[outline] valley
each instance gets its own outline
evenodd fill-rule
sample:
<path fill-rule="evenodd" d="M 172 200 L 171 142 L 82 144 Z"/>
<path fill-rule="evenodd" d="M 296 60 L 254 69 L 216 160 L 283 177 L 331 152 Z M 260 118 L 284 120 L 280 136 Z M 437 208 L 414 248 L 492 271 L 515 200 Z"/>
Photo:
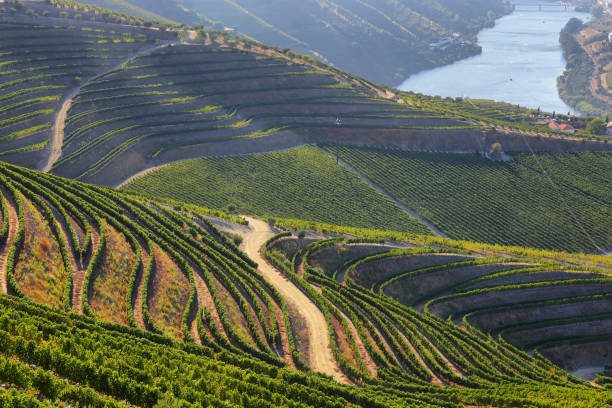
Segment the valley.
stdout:
<path fill-rule="evenodd" d="M 302 1 L 291 0 L 285 1 L 271 0 L 263 3 L 251 0 L 194 0 L 154 2 L 139 0 L 92 0 L 95 5 L 125 11 L 134 6 L 164 16 L 168 16 L 175 21 L 192 25 L 203 24 L 210 29 L 235 33 L 281 49 L 289 48 L 299 53 L 309 55 L 378 83 L 395 84 L 403 80 L 411 74 L 479 54 L 481 50 L 474 37 L 482 27 L 492 26 L 497 18 L 511 12 L 512 8 L 509 3 L 501 0 L 441 1 L 428 2 L 419 0 L 381 1 L 316 1 L 312 0 Z M 444 41 L 456 33 L 461 39 L 441 52 L 429 46 Z"/>

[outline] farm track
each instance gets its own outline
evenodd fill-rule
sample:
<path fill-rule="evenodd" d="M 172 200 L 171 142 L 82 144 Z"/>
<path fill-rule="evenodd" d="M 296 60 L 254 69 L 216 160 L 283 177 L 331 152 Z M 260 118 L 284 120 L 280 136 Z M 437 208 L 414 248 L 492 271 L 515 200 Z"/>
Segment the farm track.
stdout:
<path fill-rule="evenodd" d="M 244 217 L 249 221 L 249 228 L 240 231 L 244 236 L 245 251 L 250 258 L 257 262 L 259 271 L 264 277 L 278 289 L 282 296 L 295 304 L 308 323 L 310 340 L 309 345 L 309 358 L 312 369 L 333 376 L 337 381 L 347 384 L 351 383 L 339 368 L 332 353 L 331 348 L 327 323 L 323 314 L 307 296 L 276 269 L 266 262 L 260 252 L 261 247 L 270 238 L 275 235 L 269 225 L 262 221 L 248 217 Z"/>
<path fill-rule="evenodd" d="M 9 215 L 9 227 L 7 239 L 0 255 L 0 289 L 3 294 L 7 294 L 8 293 L 6 265 L 8 253 L 17 233 L 19 221 L 17 213 L 14 205 L 9 197 L 10 196 L 3 191 Z"/>
<path fill-rule="evenodd" d="M 75 270 L 73 272 L 73 287 L 72 302 L 73 312 L 79 314 L 83 314 L 83 300 L 82 302 L 84 280 L 85 280 L 87 269 L 85 265 L 81 265 L 81 269 Z M 91 248 L 90 252 L 92 255 L 98 250 L 99 242 L 99 233 L 92 226 L 91 231 Z"/>
<path fill-rule="evenodd" d="M 399 207 L 411 216 L 426 226 L 437 236 L 443 238 L 451 238 L 445 234 L 434 225 L 420 216 L 414 211 L 397 200 L 379 186 L 360 173 L 354 168 L 344 161 L 336 157 L 332 154 L 325 150 L 320 149 L 333 159 L 337 159 L 337 162 L 349 170 L 375 190 L 386 198 L 393 202 Z"/>
<path fill-rule="evenodd" d="M 97 79 L 119 68 L 123 65 L 144 54 L 149 53 L 168 46 L 172 44 L 179 44 L 176 42 L 166 42 L 166 43 L 137 51 L 107 70 L 90 78 L 83 82 L 77 87 L 71 90 L 62 100 L 62 105 L 55 117 L 52 129 L 52 134 L 49 146 L 50 151 L 48 160 L 41 170 L 44 172 L 49 172 L 62 154 L 62 149 L 64 137 L 65 124 L 68 112 L 72 104 L 72 100 L 80 93 L 81 89 Z"/>

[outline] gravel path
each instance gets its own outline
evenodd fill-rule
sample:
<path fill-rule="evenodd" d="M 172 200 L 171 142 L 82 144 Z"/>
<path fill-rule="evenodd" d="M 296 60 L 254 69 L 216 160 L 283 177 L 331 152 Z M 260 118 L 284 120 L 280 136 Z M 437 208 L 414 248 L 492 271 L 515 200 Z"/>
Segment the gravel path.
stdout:
<path fill-rule="evenodd" d="M 303 292 L 276 269 L 266 262 L 261 254 L 260 250 L 264 243 L 275 234 L 269 225 L 263 221 L 249 217 L 245 217 L 249 222 L 249 227 L 236 227 L 238 232 L 244 236 L 243 248 L 249 257 L 259 264 L 258 270 L 265 278 L 277 288 L 286 301 L 294 304 L 300 312 L 308 324 L 308 333 L 310 337 L 309 348 L 309 359 L 312 369 L 332 376 L 338 381 L 344 383 L 351 383 L 340 370 L 332 353 L 331 348 L 327 323 L 323 314 L 317 307 Z"/>

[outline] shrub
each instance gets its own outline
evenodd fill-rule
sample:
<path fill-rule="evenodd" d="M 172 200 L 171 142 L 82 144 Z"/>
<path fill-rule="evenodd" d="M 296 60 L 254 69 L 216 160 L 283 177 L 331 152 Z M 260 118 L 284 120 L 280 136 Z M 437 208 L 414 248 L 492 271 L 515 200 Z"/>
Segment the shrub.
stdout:
<path fill-rule="evenodd" d="M 243 241 L 243 237 L 241 235 L 237 234 L 233 234 L 232 236 L 232 240 L 236 246 L 240 246 Z"/>

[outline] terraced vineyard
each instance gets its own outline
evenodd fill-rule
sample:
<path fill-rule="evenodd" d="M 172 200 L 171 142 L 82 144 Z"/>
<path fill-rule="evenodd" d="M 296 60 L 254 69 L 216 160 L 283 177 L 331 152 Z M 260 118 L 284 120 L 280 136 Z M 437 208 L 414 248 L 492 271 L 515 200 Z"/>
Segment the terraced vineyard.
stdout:
<path fill-rule="evenodd" d="M 0 156 L 4 160 L 32 167 L 43 167 L 49 154 L 52 129 L 64 103 L 68 100 L 73 89 L 86 81 L 126 60 L 139 50 L 151 46 L 154 36 L 150 37 L 146 30 L 123 28 L 100 28 L 83 25 L 78 26 L 65 23 L 61 26 L 0 22 L 0 88 L 1 94 L 0 123 Z"/>
<path fill-rule="evenodd" d="M 490 273 L 536 267 L 533 259 L 485 258 L 478 254 L 456 248 L 419 246 L 412 242 L 376 243 L 338 238 L 320 241 L 283 234 L 277 237 L 262 221 L 252 220 L 252 228 L 214 220 L 246 237 L 248 254 L 257 254 L 257 242 L 265 243 L 262 254 L 311 302 L 327 324 L 327 340 L 330 345 L 334 379 L 362 387 L 344 387 L 325 378 L 293 371 L 318 365 L 304 340 L 316 334 L 302 328 L 299 299 L 285 296 L 285 286 L 258 267 L 205 217 L 177 206 L 174 210 L 156 202 L 2 163 L 0 171 L 2 213 L 0 275 L 12 297 L 0 297 L 3 361 L 0 365 L 0 378 L 9 388 L 28 389 L 24 394 L 2 390 L 3 401 L 33 401 L 34 394 L 44 401 L 99 404 L 121 400 L 140 406 L 153 406 L 164 398 L 223 406 L 223 401 L 242 406 L 288 406 L 298 401 L 308 406 L 442 406 L 526 404 L 540 402 L 555 405 L 570 400 L 571 407 L 606 406 L 609 396 L 538 356 L 532 357 L 503 341 L 497 342 L 466 323 L 463 329 L 453 323 L 402 305 L 385 294 L 410 268 L 444 268 L 486 265 Z M 584 287 L 582 296 L 609 291 L 608 271 L 571 271 L 549 262 L 540 271 L 561 269 L 546 283 L 564 289 L 563 274 L 579 273 L 582 280 L 568 279 L 568 285 Z M 56 257 L 60 279 L 48 280 L 31 270 L 29 279 L 18 279 L 19 263 L 35 264 L 45 257 Z M 54 296 L 35 296 L 41 281 Z M 508 274 L 492 274 L 490 282 L 502 283 Z M 392 268 L 373 265 L 388 260 Z M 605 318 L 594 312 L 589 321 Z M 434 301 L 441 306 L 445 298 L 439 295 Z M 378 284 L 380 295 L 368 290 Z M 95 360 L 96 367 L 81 362 Z M 547 393 L 538 391 L 546 383 Z"/>
<path fill-rule="evenodd" d="M 8 292 L 65 310 L 81 311 L 105 321 L 135 326 L 183 340 L 208 343 L 219 342 L 239 354 L 250 353 L 277 364 L 281 362 L 274 351 L 286 349 L 290 335 L 279 333 L 279 319 L 290 318 L 283 301 L 269 283 L 256 274 L 253 263 L 205 220 L 192 221 L 189 214 L 174 212 L 161 205 L 154 205 L 116 194 L 113 190 L 81 185 L 75 182 L 2 164 L 0 169 L 3 188 L 3 233 L 6 249 L 3 254 L 2 276 L 8 283 Z M 195 318 L 198 311 L 211 319 L 206 330 L 197 331 L 204 322 Z M 292 358 L 281 353 L 292 364 Z"/>
<path fill-rule="evenodd" d="M 266 218 L 271 217 L 294 218 L 359 227 L 372 228 L 376 227 L 418 233 L 429 233 L 429 230 L 393 203 L 374 191 L 363 181 L 346 169 L 336 164 L 334 159 L 315 147 L 303 147 L 284 152 L 226 158 L 207 158 L 185 161 L 165 167 L 133 181 L 122 187 L 123 191 L 133 191 L 151 196 L 170 198 L 204 207 L 225 210 L 229 208 L 241 214 L 250 214 Z"/>
<path fill-rule="evenodd" d="M 310 244 L 304 251 L 306 257 L 302 262 L 313 275 L 312 281 L 319 282 L 332 278 L 354 289 L 363 288 L 370 289 L 383 298 L 391 297 L 411 309 L 453 321 L 473 332 L 476 328 L 506 341 L 523 350 L 531 351 L 536 350 L 568 370 L 583 373 L 602 371 L 612 348 L 611 304 L 610 292 L 612 281 L 609 269 L 591 270 L 550 260 L 538 261 L 492 253 L 486 256 L 468 251 L 455 251 L 427 248 L 403 248 L 392 245 L 332 240 Z"/>
<path fill-rule="evenodd" d="M 353 143 L 427 150 L 487 145 L 501 137 L 475 115 L 462 116 L 443 106 L 416 101 L 304 57 L 219 33 L 164 26 L 66 0 L 0 3 L 0 153 L 4 159 L 79 179 L 74 181 L 0 161 L 0 406 L 37 407 L 390 407 L 463 408 L 467 407 L 602 408 L 611 406 L 612 322 L 610 295 L 612 263 L 609 257 L 457 241 L 440 236 L 437 227 L 455 238 L 555 248 L 604 250 L 612 244 L 610 180 L 612 162 L 608 153 L 516 155 L 513 162 L 498 163 L 470 154 L 427 154 L 349 147 Z M 524 151 L 530 136 L 536 149 L 554 141 L 523 133 L 503 133 L 509 145 Z M 607 150 L 603 142 L 555 140 L 554 150 Z M 275 218 L 275 222 L 226 214 L 225 210 Z M 124 192 L 79 181 L 116 185 L 129 178 Z M 219 156 L 179 162 L 153 172 L 151 167 L 200 156 Z"/>
<path fill-rule="evenodd" d="M 539 154 L 535 156 L 518 153 L 511 162 L 497 163 L 475 154 L 417 153 L 346 147 L 326 147 L 327 151 L 339 152 L 341 159 L 402 203 L 436 226 L 452 238 L 483 242 L 578 251 L 604 250 L 612 246 L 612 187 L 608 176 L 612 170 L 612 156 L 606 153 L 596 154 Z"/>
<path fill-rule="evenodd" d="M 62 157 L 53 167 L 56 174 L 104 183 L 118 179 L 116 173 L 137 170 L 145 163 L 163 163 L 182 158 L 234 151 L 238 152 L 296 145 L 295 131 L 307 129 L 322 132 L 338 127 L 337 119 L 340 115 L 342 129 L 449 129 L 462 129 L 472 127 L 453 118 L 419 110 L 371 97 L 331 72 L 295 63 L 282 54 L 259 53 L 224 47 L 214 43 L 210 45 L 190 44 L 166 48 L 140 56 L 121 68 L 108 73 L 84 87 L 74 101 L 68 114 Z"/>
<path fill-rule="evenodd" d="M 181 159 L 209 156 L 270 151 L 316 142 L 352 143 L 423 150 L 485 149 L 503 137 L 504 145 L 526 151 L 525 136 L 538 149 L 571 150 L 610 150 L 603 142 L 556 139 L 551 143 L 548 132 L 540 132 L 540 136 L 516 126 L 512 129 L 481 112 L 455 111 L 439 101 L 431 103 L 394 90 L 380 87 L 312 59 L 215 32 L 163 27 L 146 28 L 142 21 L 63 1 L 55 8 L 36 1 L 28 1 L 29 9 L 21 8 L 12 13 L 1 7 L 3 36 L 0 40 L 0 85 L 7 102 L 0 112 L 0 153 L 4 152 L 7 161 L 98 184 L 116 186 L 138 172 Z"/>
<path fill-rule="evenodd" d="M 612 284 L 609 269 L 598 271 L 564 265 L 556 261 L 519 257 L 511 258 L 501 251 L 487 255 L 456 248 L 436 248 L 405 243 L 336 238 L 299 245 L 299 238 L 287 233 L 276 236 L 267 243 L 265 255 L 293 282 L 304 290 L 324 313 L 329 325 L 331 347 L 341 368 L 354 381 L 367 381 L 370 375 L 396 382 L 408 377 L 413 381 L 450 386 L 487 387 L 487 383 L 522 383 L 577 384 L 581 381 L 570 375 L 559 379 L 560 371 L 542 356 L 547 355 L 580 374 L 602 372 L 612 349 L 609 322 L 607 295 Z M 554 306 L 583 301 L 580 318 L 558 307 L 557 319 L 546 319 Z M 525 310 L 524 299 L 542 299 L 541 304 L 533 304 L 533 314 Z M 462 300 L 473 307 L 479 304 L 482 309 L 457 306 Z M 480 311 L 483 315 L 479 325 L 471 324 Z M 542 304 L 549 304 L 552 309 L 536 309 Z M 489 319 L 484 314 L 506 313 Z M 478 328 L 491 332 L 495 337 L 484 335 Z M 498 327 L 487 326 L 489 321 L 498 322 Z M 536 348 L 534 355 L 523 352 Z M 547 296 L 533 294 L 528 291 L 538 291 Z M 504 402 L 488 402 L 496 407 Z M 448 319 L 449 310 L 453 312 L 452 320 Z M 312 285 L 322 289 L 319 293 Z"/>

